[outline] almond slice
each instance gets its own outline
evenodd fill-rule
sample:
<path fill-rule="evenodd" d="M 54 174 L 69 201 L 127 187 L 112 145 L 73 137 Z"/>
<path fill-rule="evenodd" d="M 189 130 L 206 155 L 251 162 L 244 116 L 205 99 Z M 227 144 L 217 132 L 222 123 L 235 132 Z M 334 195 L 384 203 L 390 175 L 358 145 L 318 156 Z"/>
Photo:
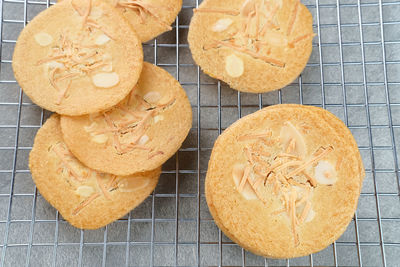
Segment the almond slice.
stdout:
<path fill-rule="evenodd" d="M 291 122 L 287 121 L 288 122 L 285 122 L 280 132 L 280 140 L 283 145 L 285 151 L 287 149 L 289 145 L 294 144 L 294 149 L 292 152 L 296 155 L 302 159 L 304 159 L 307 153 L 307 148 L 303 137 L 299 131 L 297 129 Z"/>
<path fill-rule="evenodd" d="M 84 185 L 80 186 L 75 190 L 75 192 L 76 194 L 82 197 L 88 197 L 94 193 L 94 191 L 93 187 Z"/>
<path fill-rule="evenodd" d="M 95 135 L 92 137 L 92 141 L 96 143 L 103 144 L 107 142 L 108 140 L 108 136 L 104 134 L 97 134 L 99 135 Z"/>
<path fill-rule="evenodd" d="M 53 41 L 53 40 L 52 36 L 47 33 L 43 32 L 39 32 L 41 33 L 37 33 L 34 37 L 35 41 L 41 46 L 46 46 L 50 45 Z"/>
<path fill-rule="evenodd" d="M 243 74 L 244 70 L 244 64 L 242 59 L 234 54 L 231 54 L 225 58 L 225 69 L 228 75 L 234 78 L 240 77 Z"/>
<path fill-rule="evenodd" d="M 96 38 L 95 43 L 97 45 L 103 45 L 107 43 L 107 42 L 111 40 L 107 35 L 103 34 L 100 35 Z"/>
<path fill-rule="evenodd" d="M 92 124 L 88 126 L 84 126 L 84 130 L 89 133 L 89 132 L 93 132 L 97 126 L 97 123 L 96 122 L 92 122 Z"/>
<path fill-rule="evenodd" d="M 121 192 L 133 192 L 141 189 L 145 187 L 149 184 L 149 179 L 144 177 L 139 177 L 141 178 L 125 178 L 119 181 L 118 183 L 118 187 Z"/>
<path fill-rule="evenodd" d="M 114 86 L 118 84 L 119 82 L 119 76 L 116 72 L 108 73 L 102 72 L 104 73 L 99 73 L 92 76 L 92 80 L 93 84 L 97 87 L 104 88 L 109 88 Z"/>
<path fill-rule="evenodd" d="M 154 117 L 154 123 L 158 123 L 160 121 L 164 120 L 164 117 L 162 115 L 158 115 Z"/>
<path fill-rule="evenodd" d="M 112 72 L 113 69 L 112 64 L 113 63 L 108 63 L 108 64 L 104 66 L 101 70 L 105 72 Z"/>
<path fill-rule="evenodd" d="M 224 31 L 229 28 L 229 27 L 233 22 L 233 20 L 229 18 L 225 18 L 223 19 L 219 19 L 212 27 L 212 31 L 215 32 L 220 32 Z"/>
<path fill-rule="evenodd" d="M 335 183 L 337 181 L 337 177 L 335 168 L 332 164 L 327 161 L 319 161 L 316 167 L 315 168 L 315 178 L 319 184 L 327 185 L 331 185 Z"/>
<path fill-rule="evenodd" d="M 310 209 L 307 216 L 305 220 L 305 222 L 309 222 L 313 220 L 316 214 L 314 210 L 312 209 Z"/>
<path fill-rule="evenodd" d="M 138 143 L 139 145 L 143 145 L 147 143 L 149 141 L 149 137 L 147 135 L 143 135 L 139 140 Z"/>
<path fill-rule="evenodd" d="M 65 67 L 63 63 L 60 63 L 56 61 L 51 61 L 47 63 L 48 68 L 53 69 L 57 68 L 62 69 Z"/>
<path fill-rule="evenodd" d="M 239 186 L 241 181 L 244 174 L 245 165 L 243 164 L 235 164 L 232 171 L 232 175 L 236 188 L 240 187 Z M 250 182 L 246 182 L 246 183 L 244 186 L 244 188 L 241 193 L 243 197 L 247 200 L 251 200 L 258 199 L 256 194 L 253 189 L 249 183 Z"/>
<path fill-rule="evenodd" d="M 143 98 L 146 102 L 154 104 L 159 102 L 161 98 L 161 94 L 160 93 L 155 91 L 153 91 L 146 93 L 143 97 Z"/>

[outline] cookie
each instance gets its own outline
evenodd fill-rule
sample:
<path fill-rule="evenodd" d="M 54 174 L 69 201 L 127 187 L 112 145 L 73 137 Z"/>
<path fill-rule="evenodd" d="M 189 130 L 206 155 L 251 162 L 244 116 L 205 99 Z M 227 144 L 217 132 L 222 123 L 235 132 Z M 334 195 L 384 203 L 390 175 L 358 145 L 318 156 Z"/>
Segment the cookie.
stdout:
<path fill-rule="evenodd" d="M 85 166 L 74 157 L 66 146 L 62 138 L 59 115 L 52 115 L 38 132 L 29 159 L 29 165 L 33 179 L 41 195 L 60 212 L 64 219 L 74 226 L 83 229 L 96 229 L 104 226 L 123 216 L 138 205 L 149 196 L 156 186 L 161 171 L 160 167 L 151 171 L 123 177 L 97 172 Z"/>
<path fill-rule="evenodd" d="M 132 173 L 154 169 L 162 164 L 176 152 L 186 137 L 192 125 L 192 115 L 191 106 L 185 92 L 179 83 L 171 75 L 161 68 L 145 62 L 141 76 L 137 85 L 130 95 L 115 107 L 106 112 L 76 117 L 66 116 L 61 116 L 61 126 L 65 142 L 76 157 L 88 166 L 99 171 L 121 175 L 128 175 Z"/>
<path fill-rule="evenodd" d="M 304 68 L 311 54 L 313 37 L 312 16 L 306 7 L 297 0 L 231 0 L 227 1 L 205 0 L 194 12 L 189 29 L 188 40 L 194 61 L 200 66 L 203 71 L 212 77 L 224 81 L 231 87 L 239 91 L 255 93 L 266 92 L 282 88 L 296 79 Z"/>
<path fill-rule="evenodd" d="M 173 30 L 172 29 L 171 25 L 180 11 L 182 6 L 182 0 L 117 0 L 119 1 L 111 0 L 107 0 L 108 2 L 113 3 L 116 8 L 120 10 L 125 17 L 132 25 L 142 42 L 146 42 L 167 31 Z"/>
<path fill-rule="evenodd" d="M 348 128 L 334 115 L 320 108 L 291 104 L 268 107 L 242 118 L 225 130 L 215 143 L 209 163 L 205 185 L 206 200 L 210 211 L 216 223 L 227 236 L 244 248 L 261 256 L 273 258 L 285 258 L 300 257 L 322 250 L 336 240 L 345 231 L 355 212 L 365 173 L 357 145 Z"/>
<path fill-rule="evenodd" d="M 143 53 L 140 40 L 130 25 L 120 13 L 102 0 L 90 0 L 86 1 L 70 0 L 65 0 L 47 9 L 34 18 L 20 34 L 14 52 L 12 65 L 16 79 L 26 94 L 30 97 L 33 102 L 46 109 L 61 114 L 74 115 L 82 115 L 100 111 L 114 106 L 127 96 L 137 82 L 142 69 L 143 59 Z"/>

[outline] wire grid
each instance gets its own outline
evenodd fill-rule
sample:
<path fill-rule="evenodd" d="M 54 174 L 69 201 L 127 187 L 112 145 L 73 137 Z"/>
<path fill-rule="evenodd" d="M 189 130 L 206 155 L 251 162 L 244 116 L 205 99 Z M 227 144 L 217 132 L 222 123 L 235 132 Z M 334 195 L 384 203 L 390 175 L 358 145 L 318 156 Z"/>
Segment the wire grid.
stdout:
<path fill-rule="evenodd" d="M 33 104 L 22 92 L 15 81 L 11 67 L 12 51 L 19 32 L 36 14 L 50 5 L 50 1 L 1 0 L 1 10 L 0 129 L 0 266 L 242 266 L 400 266 L 400 186 L 398 162 L 400 135 L 400 1 L 352 0 L 303 0 L 314 16 L 314 31 L 319 35 L 314 40 L 312 57 L 302 75 L 293 83 L 284 89 L 271 93 L 255 95 L 239 93 L 202 73 L 191 58 L 186 38 L 192 9 L 200 4 L 198 0 L 184 0 L 184 6 L 171 31 L 144 45 L 145 59 L 165 68 L 179 80 L 187 92 L 193 107 L 193 127 L 182 148 L 164 165 L 159 185 L 154 192 L 143 204 L 123 218 L 102 229 L 94 231 L 81 231 L 70 226 L 41 196 L 32 182 L 27 162 L 35 133 L 50 114 Z M 357 140 L 367 172 L 357 211 L 347 230 L 339 240 L 321 252 L 305 257 L 287 260 L 265 259 L 245 251 L 225 237 L 215 225 L 206 205 L 204 193 L 204 179 L 211 150 L 216 137 L 235 120 L 266 106 L 279 103 L 298 103 L 323 107 L 334 113 L 348 125 Z"/>

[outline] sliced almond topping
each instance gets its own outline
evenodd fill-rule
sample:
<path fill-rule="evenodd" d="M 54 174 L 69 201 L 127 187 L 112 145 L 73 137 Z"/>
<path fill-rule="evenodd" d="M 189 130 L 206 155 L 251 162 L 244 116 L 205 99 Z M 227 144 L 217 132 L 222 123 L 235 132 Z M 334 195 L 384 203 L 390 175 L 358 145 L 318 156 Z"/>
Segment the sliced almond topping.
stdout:
<path fill-rule="evenodd" d="M 158 115 L 154 117 L 154 123 L 156 123 L 160 121 L 164 120 L 164 119 L 163 115 Z"/>
<path fill-rule="evenodd" d="M 215 32 L 222 32 L 229 28 L 229 27 L 233 22 L 233 20 L 229 18 L 225 18 L 223 19 L 219 19 L 212 27 L 212 31 Z"/>
<path fill-rule="evenodd" d="M 308 213 L 307 218 L 306 216 L 305 222 L 309 222 L 313 220 L 316 214 L 314 210 L 311 208 Z"/>
<path fill-rule="evenodd" d="M 104 88 L 110 88 L 118 84 L 119 82 L 119 76 L 117 73 L 113 72 L 111 73 L 99 73 L 92 76 L 92 80 L 93 84 L 97 87 Z"/>
<path fill-rule="evenodd" d="M 306 155 L 307 151 L 307 148 L 303 137 L 299 131 L 297 129 L 291 122 L 287 121 L 288 122 L 285 122 L 280 132 L 280 139 L 283 145 L 285 151 L 289 147 L 290 143 L 294 141 L 295 142 L 294 146 L 294 150 L 290 151 L 287 151 L 303 159 Z"/>
<path fill-rule="evenodd" d="M 89 133 L 95 131 L 96 127 L 97 127 L 97 123 L 96 122 L 92 122 L 89 126 L 84 126 L 84 130 Z"/>
<path fill-rule="evenodd" d="M 149 184 L 150 180 L 148 178 L 144 177 L 139 177 L 141 178 L 125 178 L 119 181 L 118 184 L 118 189 L 122 192 L 133 192 L 141 189 L 145 187 Z"/>
<path fill-rule="evenodd" d="M 139 139 L 138 144 L 138 145 L 142 145 L 146 144 L 149 140 L 149 137 L 146 135 L 144 135 Z"/>
<path fill-rule="evenodd" d="M 46 46 L 50 45 L 53 41 L 53 37 L 47 33 L 43 32 L 39 32 L 41 33 L 37 33 L 34 37 L 35 41 L 41 46 Z"/>
<path fill-rule="evenodd" d="M 315 168 L 315 178 L 319 184 L 327 185 L 331 185 L 335 183 L 337 180 L 336 171 L 334 166 L 327 161 L 319 161 L 316 167 Z"/>
<path fill-rule="evenodd" d="M 152 91 L 147 93 L 143 96 L 143 99 L 149 103 L 154 104 L 158 103 L 162 97 L 160 93 L 156 91 Z"/>
<path fill-rule="evenodd" d="M 56 61 L 51 61 L 47 63 L 48 68 L 53 69 L 57 68 L 61 69 L 65 67 L 64 64 Z"/>
<path fill-rule="evenodd" d="M 248 176 L 244 182 L 241 190 L 239 190 L 240 186 L 243 181 L 245 170 L 245 165 L 241 164 L 235 164 L 233 168 L 232 173 L 232 177 L 234 181 L 234 183 L 237 189 L 242 195 L 246 200 L 250 200 L 257 199 L 257 195 L 248 181 Z M 250 170 L 249 168 L 248 173 Z"/>
<path fill-rule="evenodd" d="M 244 70 L 244 65 L 243 60 L 234 54 L 230 54 L 232 55 L 227 56 L 225 60 L 225 69 L 228 75 L 234 78 L 240 77 L 243 74 Z"/>
<path fill-rule="evenodd" d="M 112 72 L 113 68 L 112 63 L 109 63 L 105 65 L 101 70 L 105 72 Z"/>
<path fill-rule="evenodd" d="M 108 136 L 105 134 L 96 134 L 98 135 L 94 135 L 91 140 L 96 143 L 101 144 L 103 144 L 107 142 L 108 140 Z"/>
<path fill-rule="evenodd" d="M 107 43 L 107 42 L 111 40 L 107 35 L 103 34 L 100 35 L 96 38 L 95 43 L 97 45 L 103 45 Z"/>
<path fill-rule="evenodd" d="M 75 191 L 76 194 L 83 197 L 89 197 L 92 193 L 93 195 L 94 191 L 93 187 L 84 185 L 83 186 L 79 186 Z"/>

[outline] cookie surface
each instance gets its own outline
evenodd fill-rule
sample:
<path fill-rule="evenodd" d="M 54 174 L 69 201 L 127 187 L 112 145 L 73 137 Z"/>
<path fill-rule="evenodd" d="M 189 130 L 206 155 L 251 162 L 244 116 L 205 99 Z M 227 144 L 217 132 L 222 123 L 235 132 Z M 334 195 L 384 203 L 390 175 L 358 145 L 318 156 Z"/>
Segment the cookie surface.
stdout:
<path fill-rule="evenodd" d="M 120 13 L 102 0 L 83 1 L 73 0 L 65 0 L 47 9 L 34 18 L 21 33 L 17 41 L 13 57 L 13 68 L 15 76 L 22 89 L 31 99 L 35 103 L 44 108 L 61 114 L 78 115 L 93 113 L 112 107 L 126 97 L 135 85 L 141 73 L 143 61 L 143 53 L 140 40 L 130 25 Z"/>
<path fill-rule="evenodd" d="M 306 7 L 297 0 L 233 0 L 227 1 L 205 0 L 195 12 L 190 24 L 188 39 L 194 61 L 200 66 L 205 73 L 228 84 L 236 90 L 255 93 L 266 92 L 282 88 L 292 82 L 303 70 L 311 54 L 312 48 L 312 40 L 314 35 L 312 27 L 312 16 Z"/>
<path fill-rule="evenodd" d="M 319 108 L 299 105 L 277 105 L 263 109 L 245 117 L 231 125 L 217 140 L 212 151 L 206 178 L 206 199 L 211 213 L 216 223 L 227 236 L 244 248 L 256 254 L 273 258 L 287 258 L 304 256 L 322 250 L 338 238 L 345 230 L 352 218 L 356 209 L 362 183 L 365 173 L 357 145 L 349 130 L 337 117 L 325 110 Z"/>
<path fill-rule="evenodd" d="M 63 217 L 74 226 L 83 229 L 96 229 L 106 225 L 123 216 L 138 205 L 149 196 L 156 186 L 162 168 L 147 172 L 124 177 L 100 173 L 88 168 L 78 161 L 70 152 L 63 141 L 60 126 L 59 115 L 52 115 L 38 132 L 29 159 L 29 165 L 33 179 L 42 196 L 61 213 Z"/>
<path fill-rule="evenodd" d="M 104 172 L 122 175 L 126 175 L 137 172 L 151 170 L 162 164 L 176 152 L 186 137 L 192 125 L 192 114 L 190 102 L 180 84 L 166 71 L 149 63 L 144 62 L 142 74 L 137 85 L 130 95 L 115 107 L 106 112 L 76 117 L 62 116 L 61 123 L 64 139 L 70 149 L 83 163 L 92 168 Z"/>
<path fill-rule="evenodd" d="M 119 10 L 120 10 L 125 17 L 132 25 L 142 42 L 146 42 L 167 31 L 172 30 L 171 26 L 182 7 L 182 0 L 120 0 L 116 1 L 112 0 L 106 0 L 115 6 Z"/>

